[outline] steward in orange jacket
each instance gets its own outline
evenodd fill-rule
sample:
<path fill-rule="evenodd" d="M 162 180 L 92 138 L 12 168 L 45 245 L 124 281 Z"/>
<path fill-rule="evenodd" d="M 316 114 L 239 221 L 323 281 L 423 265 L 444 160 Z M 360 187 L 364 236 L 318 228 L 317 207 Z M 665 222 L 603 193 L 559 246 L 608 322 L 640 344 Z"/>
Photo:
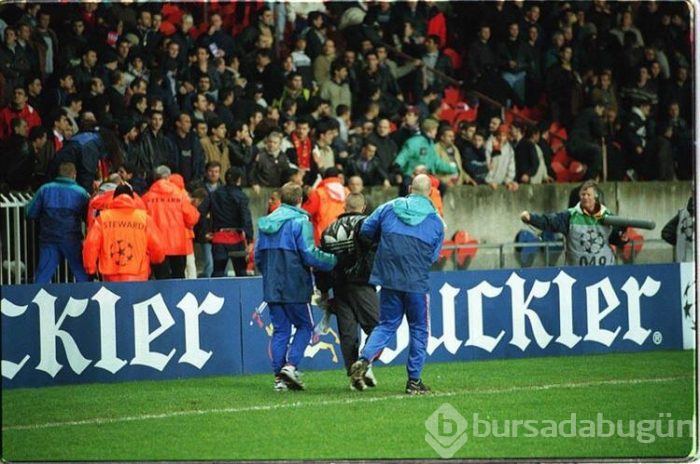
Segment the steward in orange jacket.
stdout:
<path fill-rule="evenodd" d="M 324 173 L 323 179 L 316 189 L 311 191 L 307 200 L 301 207 L 311 215 L 311 222 L 314 228 L 314 238 L 316 245 L 319 245 L 322 232 L 344 212 L 345 208 L 345 201 L 349 191 L 342 183 L 338 176 L 338 170 L 332 167 L 327 169 Z"/>
<path fill-rule="evenodd" d="M 95 220 L 86 237 L 83 248 L 83 263 L 88 274 L 94 274 L 98 269 L 105 281 L 147 281 L 150 273 L 150 262 L 161 263 L 165 257 L 157 228 L 145 210 L 139 207 L 129 186 L 123 184 L 113 191 L 115 196 L 108 209 L 104 209 Z"/>
<path fill-rule="evenodd" d="M 159 166 L 156 170 L 156 176 L 159 180 L 155 181 L 149 190 L 143 197 L 149 213 L 160 232 L 165 250 L 166 260 L 162 265 L 154 268 L 154 273 L 157 279 L 174 278 L 185 278 L 186 255 L 188 254 L 188 234 L 187 229 L 193 228 L 199 219 L 200 214 L 196 207 L 192 204 L 187 192 L 169 181 L 170 169 L 165 166 Z"/>
<path fill-rule="evenodd" d="M 109 208 L 114 196 L 114 192 L 118 185 L 111 183 L 106 183 L 100 187 L 100 191 L 90 199 L 88 206 L 86 226 L 88 231 L 93 225 L 95 220 L 102 210 Z M 136 208 L 146 210 L 146 206 L 141 198 L 137 193 L 133 192 L 133 198 L 136 204 Z"/>

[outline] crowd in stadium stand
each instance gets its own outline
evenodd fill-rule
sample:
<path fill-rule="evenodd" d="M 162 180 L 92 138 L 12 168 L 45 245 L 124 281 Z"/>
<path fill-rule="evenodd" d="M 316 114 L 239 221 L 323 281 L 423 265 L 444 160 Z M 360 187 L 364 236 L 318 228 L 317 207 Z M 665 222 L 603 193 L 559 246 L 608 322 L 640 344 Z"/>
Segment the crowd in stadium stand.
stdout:
<path fill-rule="evenodd" d="M 441 193 L 453 185 L 486 185 L 516 191 L 519 184 L 592 179 L 622 181 L 691 179 L 693 154 L 692 25 L 687 2 L 616 2 L 596 1 L 536 1 L 440 2 L 426 1 L 170 3 L 11 3 L 0 6 L 0 127 L 2 191 L 33 191 L 56 176 L 60 162 L 71 161 L 77 166 L 77 182 L 91 194 L 115 172 L 127 178 L 138 194 L 148 190 L 155 168 L 163 164 L 182 177 L 190 194 L 211 183 L 206 169 L 219 166 L 221 179 L 232 166 L 242 170 L 242 187 L 279 187 L 290 179 L 312 188 L 329 168 L 368 187 L 396 185 L 403 194 L 417 168 L 434 176 Z"/>

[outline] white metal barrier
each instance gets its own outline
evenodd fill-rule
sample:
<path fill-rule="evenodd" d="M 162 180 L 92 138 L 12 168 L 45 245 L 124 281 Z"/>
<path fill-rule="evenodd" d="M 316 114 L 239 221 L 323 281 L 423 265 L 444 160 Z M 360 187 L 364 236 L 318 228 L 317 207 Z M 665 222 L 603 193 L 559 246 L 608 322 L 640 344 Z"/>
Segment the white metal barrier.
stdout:
<path fill-rule="evenodd" d="M 26 218 L 26 208 L 33 197 L 30 193 L 11 192 L 6 195 L 0 193 L 0 284 L 24 284 L 33 283 L 34 273 L 39 256 L 38 237 L 38 223 Z M 63 260 L 53 278 L 53 283 L 65 283 L 75 281 L 69 270 L 67 261 Z"/>

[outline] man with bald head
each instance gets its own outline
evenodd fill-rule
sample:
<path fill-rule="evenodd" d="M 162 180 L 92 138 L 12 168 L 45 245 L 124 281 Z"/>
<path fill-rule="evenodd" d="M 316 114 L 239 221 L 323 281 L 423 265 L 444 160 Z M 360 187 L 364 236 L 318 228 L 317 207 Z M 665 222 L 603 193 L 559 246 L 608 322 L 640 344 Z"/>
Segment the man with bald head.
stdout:
<path fill-rule="evenodd" d="M 421 173 L 413 178 L 408 197 L 398 198 L 382 205 L 365 220 L 360 231 L 361 236 L 379 243 L 369 283 L 381 286 L 380 297 L 380 320 L 368 339 L 359 359 L 351 368 L 351 381 L 358 381 L 364 378 L 372 362 L 377 359 L 397 330 L 405 314 L 409 324 L 409 354 L 407 362 L 408 379 L 405 391 L 411 395 L 427 394 L 431 390 L 422 382 L 421 375 L 427 352 L 429 309 L 429 272 L 432 265 L 438 258 L 444 237 L 444 225 L 429 197 L 431 186 L 430 177 Z"/>

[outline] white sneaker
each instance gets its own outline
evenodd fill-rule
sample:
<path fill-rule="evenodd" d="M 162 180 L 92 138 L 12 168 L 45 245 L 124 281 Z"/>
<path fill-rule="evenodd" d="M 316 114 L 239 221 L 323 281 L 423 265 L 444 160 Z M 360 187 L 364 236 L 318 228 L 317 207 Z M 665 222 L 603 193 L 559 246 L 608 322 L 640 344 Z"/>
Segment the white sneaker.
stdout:
<path fill-rule="evenodd" d="M 277 391 L 287 391 L 288 387 L 284 380 L 279 376 L 275 376 L 274 386 L 274 390 Z"/>
<path fill-rule="evenodd" d="M 290 365 L 285 365 L 280 371 L 280 376 L 285 382 L 288 388 L 292 390 L 305 390 L 304 384 L 301 379 L 299 374 L 294 366 Z"/>
<path fill-rule="evenodd" d="M 376 387 L 377 385 L 377 380 L 373 373 L 372 366 L 370 365 L 365 373 L 363 377 L 364 384 L 368 387 Z"/>

